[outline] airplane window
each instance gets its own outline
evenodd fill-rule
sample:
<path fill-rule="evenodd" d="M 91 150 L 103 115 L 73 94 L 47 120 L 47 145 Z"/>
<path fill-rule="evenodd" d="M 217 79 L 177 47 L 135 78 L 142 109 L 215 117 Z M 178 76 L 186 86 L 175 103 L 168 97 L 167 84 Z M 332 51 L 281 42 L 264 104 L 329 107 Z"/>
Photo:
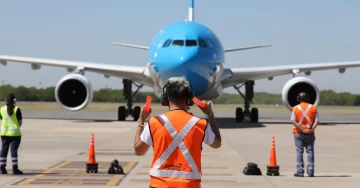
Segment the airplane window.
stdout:
<path fill-rule="evenodd" d="M 164 47 L 168 47 L 171 42 L 171 40 L 169 39 L 167 40 L 166 41 L 163 46 Z"/>
<path fill-rule="evenodd" d="M 197 46 L 197 41 L 195 40 L 186 40 L 186 46 Z"/>
<path fill-rule="evenodd" d="M 184 45 L 184 41 L 182 40 L 173 40 L 173 43 L 171 43 L 175 46 L 183 46 Z"/>
<path fill-rule="evenodd" d="M 165 41 L 163 45 L 163 47 L 165 47 L 169 40 L 169 39 Z"/>
<path fill-rule="evenodd" d="M 206 42 L 203 40 L 199 40 L 199 46 L 205 48 L 207 48 Z"/>

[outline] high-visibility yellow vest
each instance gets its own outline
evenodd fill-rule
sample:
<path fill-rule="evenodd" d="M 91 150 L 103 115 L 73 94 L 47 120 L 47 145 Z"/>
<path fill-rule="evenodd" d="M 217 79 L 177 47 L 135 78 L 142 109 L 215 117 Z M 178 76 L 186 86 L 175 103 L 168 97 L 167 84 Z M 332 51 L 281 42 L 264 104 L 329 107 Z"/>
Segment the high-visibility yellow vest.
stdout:
<path fill-rule="evenodd" d="M 1 106 L 0 113 L 2 118 L 1 125 L 1 133 L 0 131 L 1 136 L 19 136 L 21 135 L 20 126 L 16 116 L 16 111 L 17 113 L 18 107 L 16 106 L 14 107 L 14 111 L 12 115 L 10 117 L 7 113 L 7 107 L 6 105 L 2 107 Z"/>

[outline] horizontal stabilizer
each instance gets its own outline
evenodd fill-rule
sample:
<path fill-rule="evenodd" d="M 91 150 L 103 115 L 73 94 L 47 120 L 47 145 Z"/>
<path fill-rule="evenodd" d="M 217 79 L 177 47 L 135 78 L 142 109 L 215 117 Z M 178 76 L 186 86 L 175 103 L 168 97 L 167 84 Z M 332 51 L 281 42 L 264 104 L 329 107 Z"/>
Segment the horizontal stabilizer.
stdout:
<path fill-rule="evenodd" d="M 135 45 L 131 44 L 127 44 L 123 43 L 113 42 L 112 44 L 116 45 L 121 46 L 127 47 L 140 49 L 147 50 L 148 50 L 148 47 L 146 46 Z"/>
<path fill-rule="evenodd" d="M 230 52 L 244 50 L 259 48 L 269 47 L 273 45 L 260 45 L 258 46 L 251 46 L 247 47 L 235 48 L 225 49 L 224 52 Z"/>

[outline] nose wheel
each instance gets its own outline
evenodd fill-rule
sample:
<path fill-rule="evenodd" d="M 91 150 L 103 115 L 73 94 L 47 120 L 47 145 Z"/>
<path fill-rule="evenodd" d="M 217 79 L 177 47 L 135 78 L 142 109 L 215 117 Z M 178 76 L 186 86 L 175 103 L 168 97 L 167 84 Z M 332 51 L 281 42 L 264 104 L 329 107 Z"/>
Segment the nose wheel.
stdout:
<path fill-rule="evenodd" d="M 250 108 L 250 101 L 252 104 L 252 100 L 254 96 L 254 81 L 248 81 L 243 84 L 239 86 L 234 86 L 234 87 L 244 99 L 244 110 L 240 107 L 236 108 L 235 118 L 236 122 L 240 122 L 249 121 L 253 123 L 257 123 L 258 121 L 258 115 L 259 113 L 257 108 L 251 108 L 251 111 Z M 245 95 L 242 94 L 240 90 L 241 86 L 245 86 Z"/>
<path fill-rule="evenodd" d="M 141 109 L 140 106 L 136 106 L 133 108 L 132 109 L 133 102 L 132 100 L 133 98 L 136 94 L 143 86 L 144 85 L 138 85 L 134 83 L 132 83 L 132 81 L 127 79 L 123 79 L 124 88 L 123 89 L 123 95 L 127 102 L 127 105 L 125 106 L 119 106 L 118 111 L 118 121 L 125 121 L 128 116 L 132 116 L 133 117 L 133 121 L 137 121 L 139 118 Z M 132 91 L 132 84 L 133 84 L 138 87 L 136 91 L 133 94 Z"/>

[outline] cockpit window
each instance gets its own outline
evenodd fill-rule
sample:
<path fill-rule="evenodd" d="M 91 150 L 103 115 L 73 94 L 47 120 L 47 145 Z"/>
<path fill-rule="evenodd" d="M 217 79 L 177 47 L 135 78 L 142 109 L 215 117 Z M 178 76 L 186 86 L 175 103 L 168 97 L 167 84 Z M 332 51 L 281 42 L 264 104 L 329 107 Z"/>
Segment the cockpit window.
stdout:
<path fill-rule="evenodd" d="M 186 46 L 197 46 L 197 41 L 195 40 L 186 40 Z"/>
<path fill-rule="evenodd" d="M 173 40 L 173 44 L 172 42 L 173 46 L 184 46 L 184 40 Z"/>
<path fill-rule="evenodd" d="M 163 47 L 168 47 L 170 45 L 171 41 L 171 39 L 168 39 L 168 41 L 167 39 L 163 45 Z"/>
<path fill-rule="evenodd" d="M 199 46 L 203 48 L 207 48 L 206 42 L 205 41 L 200 39 L 198 42 L 199 42 Z"/>

